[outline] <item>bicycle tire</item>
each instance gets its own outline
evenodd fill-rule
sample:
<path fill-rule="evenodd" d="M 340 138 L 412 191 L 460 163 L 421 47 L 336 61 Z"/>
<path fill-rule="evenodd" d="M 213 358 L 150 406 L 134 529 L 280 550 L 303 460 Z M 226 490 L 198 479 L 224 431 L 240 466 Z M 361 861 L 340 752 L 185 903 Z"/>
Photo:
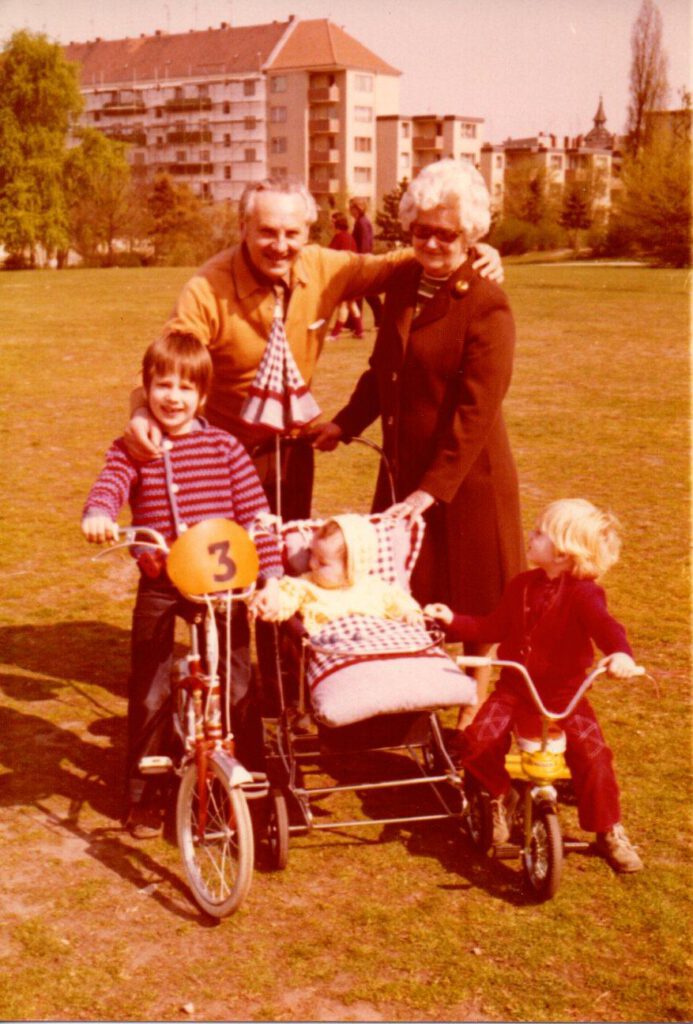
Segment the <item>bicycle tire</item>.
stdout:
<path fill-rule="evenodd" d="M 553 807 L 545 805 L 533 808 L 531 837 L 529 844 L 523 851 L 522 857 L 525 876 L 530 891 L 536 900 L 543 901 L 550 899 L 555 895 L 560 882 L 563 860 L 563 843 L 559 819 Z"/>
<path fill-rule="evenodd" d="M 278 871 L 286 869 L 289 853 L 289 822 L 287 804 L 284 794 L 278 788 L 274 788 L 270 791 L 268 816 L 267 835 L 271 868 Z"/>
<path fill-rule="evenodd" d="M 184 773 L 178 794 L 176 820 L 177 839 L 185 875 L 195 900 L 202 910 L 216 919 L 228 916 L 237 910 L 250 889 L 254 864 L 254 843 L 252 825 L 245 795 L 239 787 L 232 787 L 223 768 L 211 759 L 207 764 L 206 791 L 208 804 L 204 834 L 200 840 L 198 825 L 199 812 L 198 769 L 196 764 L 191 764 Z"/>

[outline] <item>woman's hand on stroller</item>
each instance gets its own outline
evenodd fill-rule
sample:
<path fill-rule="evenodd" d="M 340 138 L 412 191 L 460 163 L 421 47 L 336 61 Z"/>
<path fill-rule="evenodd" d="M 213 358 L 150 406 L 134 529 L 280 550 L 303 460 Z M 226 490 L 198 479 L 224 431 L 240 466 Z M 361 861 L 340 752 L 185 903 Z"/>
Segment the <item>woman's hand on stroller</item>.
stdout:
<path fill-rule="evenodd" d="M 331 451 L 335 449 L 343 436 L 342 428 L 332 421 L 314 426 L 309 434 L 313 448 L 323 451 Z"/>
<path fill-rule="evenodd" d="M 446 605 L 441 603 L 432 603 L 425 606 L 423 610 L 425 616 L 431 618 L 448 625 L 452 622 L 453 614 L 452 610 Z"/>
<path fill-rule="evenodd" d="M 617 652 L 603 659 L 602 663 L 610 676 L 624 679 L 643 674 L 643 670 L 637 665 L 630 655 L 624 652 Z"/>
<path fill-rule="evenodd" d="M 279 621 L 280 603 L 279 580 L 275 577 L 271 577 L 266 580 L 262 589 L 256 590 L 248 604 L 249 612 L 253 618 L 258 617 L 265 621 Z"/>
<path fill-rule="evenodd" d="M 401 501 L 391 506 L 387 510 L 388 514 L 400 515 L 407 519 L 419 517 L 430 507 L 435 503 L 435 498 L 427 492 L 418 488 Z"/>

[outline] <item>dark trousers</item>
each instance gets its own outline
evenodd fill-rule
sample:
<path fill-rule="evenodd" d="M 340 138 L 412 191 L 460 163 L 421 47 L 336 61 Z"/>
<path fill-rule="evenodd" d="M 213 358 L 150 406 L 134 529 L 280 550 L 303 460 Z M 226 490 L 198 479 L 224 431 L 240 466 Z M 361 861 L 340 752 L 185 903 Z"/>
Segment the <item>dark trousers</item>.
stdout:
<path fill-rule="evenodd" d="M 571 716 L 560 723 L 566 734 L 566 761 L 571 771 L 581 827 L 588 831 L 605 832 L 621 820 L 619 790 L 613 767 L 613 757 L 601 731 L 594 711 L 586 698 L 579 702 Z M 527 701 L 515 692 L 498 687 L 481 708 L 473 721 L 462 734 L 459 751 L 463 764 L 495 798 L 508 792 L 511 780 L 504 766 L 504 758 L 510 746 L 512 725 L 519 711 L 527 709 Z"/>
<path fill-rule="evenodd" d="M 170 755 L 173 741 L 170 702 L 175 620 L 179 616 L 190 622 L 201 613 L 203 607 L 186 601 L 165 577 L 153 580 L 141 576 L 132 621 L 131 654 L 131 672 L 129 688 L 127 761 L 128 796 L 130 803 L 137 803 L 149 796 L 153 787 L 138 771 L 138 762 L 142 756 Z M 245 605 L 237 604 L 233 609 L 231 628 L 231 687 L 232 723 L 238 758 L 252 771 L 262 768 L 262 725 L 257 706 L 250 656 L 249 629 Z M 225 622 L 220 618 L 218 622 L 220 647 L 219 673 L 222 679 L 222 693 L 225 685 Z"/>

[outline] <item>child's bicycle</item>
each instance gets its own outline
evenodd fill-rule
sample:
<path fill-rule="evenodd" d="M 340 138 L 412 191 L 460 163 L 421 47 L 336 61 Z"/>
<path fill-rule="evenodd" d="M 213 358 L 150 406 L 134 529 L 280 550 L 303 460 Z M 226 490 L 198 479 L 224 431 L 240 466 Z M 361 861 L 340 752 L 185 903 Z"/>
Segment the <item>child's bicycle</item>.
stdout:
<path fill-rule="evenodd" d="M 190 624 L 190 651 L 173 668 L 171 684 L 173 725 L 181 751 L 180 755 L 141 757 L 138 767 L 142 774 L 175 774 L 180 779 L 176 807 L 176 835 L 185 875 L 197 904 L 208 914 L 219 919 L 236 911 L 250 889 L 254 864 L 254 836 L 247 800 L 267 796 L 268 786 L 266 775 L 248 772 L 235 757 L 233 735 L 226 723 L 230 723 L 230 687 L 226 685 L 223 699 L 220 682 L 217 614 L 225 611 L 227 626 L 227 680 L 230 657 L 230 617 L 233 601 L 246 600 L 253 592 L 259 568 L 255 544 L 243 528 L 227 519 L 212 519 L 193 526 L 169 547 L 157 531 L 140 527 L 118 529 L 119 542 L 94 557 L 99 558 L 119 548 L 132 548 L 165 557 L 168 576 L 184 597 L 201 608 Z"/>
<path fill-rule="evenodd" d="M 555 783 L 572 778 L 565 759 L 566 735 L 557 723 L 569 716 L 595 680 L 607 672 L 607 659 L 603 659 L 585 679 L 565 709 L 558 713 L 546 709 L 525 666 L 519 663 L 477 656 L 463 656 L 456 659 L 461 667 L 493 666 L 509 668 L 518 672 L 524 681 L 537 711 L 537 723 L 540 727 L 540 735 L 522 735 L 515 729 L 515 745 L 506 756 L 505 766 L 512 780 L 512 788 L 505 800 L 508 825 L 512 839 L 514 831 L 517 840 L 498 847 L 492 847 L 493 822 L 490 796 L 470 773 L 466 772 L 465 787 L 467 802 L 467 828 L 472 841 L 480 852 L 493 854 L 497 859 L 512 859 L 520 855 L 526 883 L 536 901 L 546 901 L 554 896 L 560 883 L 564 852 L 589 849 L 590 842 L 563 838 L 558 813 L 558 794 Z M 638 667 L 636 675 L 645 675 L 645 668 Z M 530 732 L 522 723 L 523 732 Z"/>

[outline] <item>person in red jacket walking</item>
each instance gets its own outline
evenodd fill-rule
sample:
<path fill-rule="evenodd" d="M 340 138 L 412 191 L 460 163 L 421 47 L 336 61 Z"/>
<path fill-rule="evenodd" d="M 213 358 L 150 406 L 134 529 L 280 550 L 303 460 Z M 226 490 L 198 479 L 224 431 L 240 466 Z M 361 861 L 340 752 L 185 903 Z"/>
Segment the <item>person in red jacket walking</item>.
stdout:
<path fill-rule="evenodd" d="M 459 615 L 443 604 L 428 605 L 424 611 L 445 624 L 447 636 L 451 641 L 499 642 L 498 659 L 522 662 L 533 679 L 543 703 L 552 711 L 562 711 L 577 690 L 594 659 L 593 642 L 608 656 L 608 674 L 625 679 L 635 674 L 636 667 L 624 628 L 608 612 L 605 593 L 595 580 L 618 561 L 620 546 L 617 519 L 582 499 L 563 499 L 548 506 L 529 535 L 527 554 L 535 568 L 514 577 L 507 586 L 496 610 L 486 616 Z M 583 698 L 569 717 L 561 722 L 567 738 L 566 760 L 571 770 L 581 828 L 597 833 L 597 849 L 617 872 L 637 872 L 644 866 L 621 825 L 620 802 L 612 755 L 588 699 Z M 505 843 L 510 836 L 503 802 L 511 783 L 504 764 L 515 719 L 533 710 L 531 699 L 516 673 L 503 668 L 494 692 L 458 740 L 456 754 L 461 764 L 477 778 L 491 794 L 494 824 L 493 843 Z"/>
<path fill-rule="evenodd" d="M 353 324 L 355 338 L 362 339 L 364 334 L 360 307 L 358 301 L 352 300 L 343 302 L 339 305 L 335 324 L 328 336 L 328 340 L 335 340 L 346 326 L 349 318 Z M 337 212 L 332 215 L 332 220 L 335 232 L 330 242 L 330 249 L 356 252 L 357 248 L 355 240 L 349 231 L 347 217 L 343 213 Z"/>

